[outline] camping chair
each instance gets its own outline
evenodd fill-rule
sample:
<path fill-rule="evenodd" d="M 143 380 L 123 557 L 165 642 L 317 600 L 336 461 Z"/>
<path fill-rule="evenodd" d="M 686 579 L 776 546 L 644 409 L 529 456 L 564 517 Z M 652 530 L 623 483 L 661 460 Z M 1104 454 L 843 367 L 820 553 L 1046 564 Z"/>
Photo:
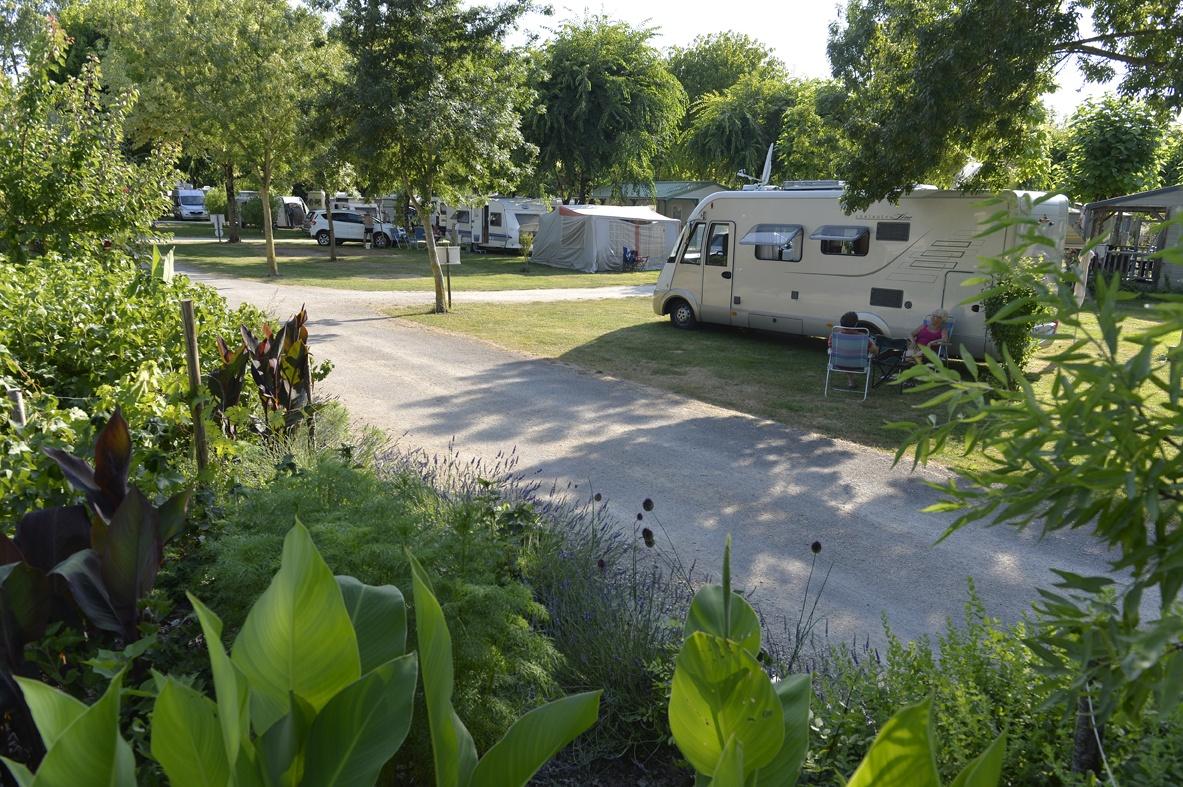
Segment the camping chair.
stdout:
<path fill-rule="evenodd" d="M 953 342 L 955 326 L 955 322 L 951 317 L 944 320 L 944 329 L 947 333 L 948 337 L 947 341 L 934 342 L 930 347 L 935 346 L 936 354 L 943 364 L 947 364 L 949 356 L 949 349 Z M 930 327 L 929 317 L 925 317 L 924 324 L 926 327 Z"/>
<path fill-rule="evenodd" d="M 413 231 L 416 245 L 417 248 L 426 248 L 426 236 L 425 231 L 422 225 L 415 226 Z"/>
<path fill-rule="evenodd" d="M 637 250 L 632 249 L 624 245 L 622 257 L 622 271 L 626 272 L 633 271 L 644 270 L 649 260 L 649 256 L 638 256 Z"/>
<path fill-rule="evenodd" d="M 402 227 L 396 227 L 394 230 L 394 237 L 393 241 L 396 247 L 403 248 L 409 248 L 410 246 L 406 230 Z"/>
<path fill-rule="evenodd" d="M 824 393 L 827 398 L 830 385 L 830 377 L 833 372 L 860 374 L 865 377 L 863 399 L 866 400 L 870 387 L 873 365 L 869 346 L 869 331 L 864 328 L 835 328 L 831 332 Z M 857 389 L 851 391 L 857 393 Z"/>
<path fill-rule="evenodd" d="M 875 340 L 879 351 L 873 359 L 874 375 L 871 387 L 877 387 L 894 380 L 909 366 L 904 356 L 909 344 L 908 340 L 877 336 Z"/>

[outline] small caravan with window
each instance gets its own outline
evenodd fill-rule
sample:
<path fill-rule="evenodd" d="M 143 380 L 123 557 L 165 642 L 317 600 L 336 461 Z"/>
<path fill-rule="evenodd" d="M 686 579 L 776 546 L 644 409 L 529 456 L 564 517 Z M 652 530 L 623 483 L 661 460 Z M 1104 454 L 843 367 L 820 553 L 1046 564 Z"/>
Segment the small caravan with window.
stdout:
<path fill-rule="evenodd" d="M 961 285 L 978 274 L 978 257 L 995 256 L 1017 244 L 1030 222 L 979 237 L 988 219 L 1001 211 L 1031 219 L 1050 245 L 1033 248 L 1030 253 L 1062 259 L 1070 203 L 1062 195 L 1044 199 L 1032 192 L 1003 192 L 1004 204 L 987 204 L 988 195 L 918 188 L 895 204 L 881 202 L 847 215 L 839 204 L 843 184 L 831 181 L 715 194 L 704 199 L 692 213 L 660 275 L 653 298 L 654 311 L 682 328 L 705 322 L 824 337 L 843 312 L 856 311 L 861 326 L 886 337 L 907 337 L 933 309 L 945 308 L 956 322 L 954 345 L 964 344 L 977 358 L 991 351 L 981 303 L 961 304 L 973 291 Z"/>
<path fill-rule="evenodd" d="M 521 249 L 520 236 L 522 232 L 538 233 L 542 216 L 549 212 L 547 207 L 542 201 L 513 197 L 492 197 L 483 207 L 455 207 L 449 213 L 446 230 L 449 237 L 453 232 L 457 242 L 472 248 L 501 249 L 517 251 Z"/>

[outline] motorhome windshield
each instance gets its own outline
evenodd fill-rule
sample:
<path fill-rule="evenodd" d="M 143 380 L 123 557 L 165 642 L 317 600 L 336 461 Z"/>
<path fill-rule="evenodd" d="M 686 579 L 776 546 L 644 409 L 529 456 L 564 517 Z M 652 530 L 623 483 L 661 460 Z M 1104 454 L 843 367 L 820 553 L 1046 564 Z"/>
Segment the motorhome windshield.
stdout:
<path fill-rule="evenodd" d="M 204 205 L 204 196 L 200 195 L 186 195 L 180 197 L 180 202 L 182 205 L 195 206 L 199 206 Z"/>

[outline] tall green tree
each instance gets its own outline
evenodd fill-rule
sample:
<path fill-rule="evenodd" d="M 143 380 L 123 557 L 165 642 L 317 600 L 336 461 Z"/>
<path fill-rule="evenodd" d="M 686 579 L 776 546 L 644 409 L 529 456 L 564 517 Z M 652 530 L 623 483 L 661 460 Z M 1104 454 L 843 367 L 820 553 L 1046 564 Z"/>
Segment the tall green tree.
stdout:
<path fill-rule="evenodd" d="M 524 1 L 492 7 L 462 5 L 460 0 L 408 0 L 395 4 L 369 0 L 347 0 L 333 7 L 341 20 L 335 32 L 353 59 L 352 77 L 335 93 L 333 101 L 350 121 L 345 138 L 363 178 L 375 188 L 404 193 L 421 216 L 427 216 L 434 196 L 450 201 L 462 196 L 487 193 L 512 185 L 518 176 L 524 140 L 516 107 L 525 103 L 520 93 L 526 89 L 521 57 L 504 49 L 501 42 L 528 6 Z M 426 227 L 426 248 L 435 281 L 436 311 L 447 311 L 442 270 L 437 260 L 433 233 Z"/>
<path fill-rule="evenodd" d="M 745 77 L 780 77 L 783 81 L 787 76 L 784 65 L 773 53 L 771 49 L 756 39 L 744 34 L 727 31 L 698 37 L 686 48 L 671 48 L 667 61 L 667 67 L 683 87 L 691 105 L 709 93 L 722 93 Z"/>
<path fill-rule="evenodd" d="M 845 160 L 849 155 L 849 143 L 844 134 L 842 108 L 846 93 L 838 82 L 825 80 L 805 80 L 795 84 L 795 99 L 785 112 L 781 125 L 777 154 L 787 180 L 835 179 Z"/>
<path fill-rule="evenodd" d="M 844 200 L 848 207 L 861 207 L 881 198 L 896 199 L 919 182 L 950 183 L 971 156 L 984 163 L 979 174 L 985 181 L 1033 150 L 1030 137 L 1037 131 L 1032 108 L 1054 86 L 1053 69 L 1066 58 L 1079 57 L 1088 76 L 1097 81 L 1112 75 L 1115 63 L 1124 69 L 1120 90 L 1126 95 L 1142 95 L 1159 109 L 1183 108 L 1183 46 L 1183 5 L 1155 0 L 980 0 L 960 4 L 942 0 L 851 0 L 840 21 L 831 26 L 829 52 L 833 72 L 851 94 L 846 104 L 845 132 L 854 148 L 841 173 L 848 185 Z M 1081 32 L 1080 16 L 1091 10 L 1095 33 Z"/>
<path fill-rule="evenodd" d="M 689 124 L 681 143 L 684 150 L 683 157 L 699 176 L 732 186 L 742 185 L 736 173 L 741 169 L 753 176 L 758 176 L 762 170 L 768 148 L 780 135 L 786 110 L 793 105 L 797 97 L 794 87 L 782 75 L 754 73 L 740 77 L 734 84 L 719 92 L 711 92 L 704 95 L 692 106 Z"/>
<path fill-rule="evenodd" d="M 595 185 L 652 182 L 655 158 L 672 144 L 686 107 L 686 92 L 667 69 L 651 43 L 654 32 L 596 15 L 578 23 L 567 23 L 544 49 L 533 83 L 544 112 L 528 118 L 527 137 L 539 147 L 541 168 L 552 173 L 560 195 L 583 203 Z"/>
<path fill-rule="evenodd" d="M 1160 183 L 1159 158 L 1160 147 L 1166 130 L 1163 118 L 1144 102 L 1110 96 L 1099 100 L 1086 102 L 1073 114 L 1068 127 L 1068 148 L 1064 171 L 1064 185 L 1068 194 L 1078 201 L 1089 202 L 1155 188 Z"/>
<path fill-rule="evenodd" d="M 1183 124 L 1175 124 L 1169 128 L 1163 139 L 1159 154 L 1159 177 L 1163 186 L 1183 185 Z"/>
<path fill-rule="evenodd" d="M 175 175 L 176 149 L 160 148 L 138 162 L 124 154 L 123 120 L 132 105 L 133 96 L 104 105 L 98 64 L 87 62 L 79 75 L 62 77 L 68 41 L 53 20 L 43 20 L 43 27 L 23 54 L 22 73 L 10 79 L 0 77 L 0 255 L 20 261 L 49 252 L 64 254 L 97 253 L 108 243 L 124 247 L 133 246 L 152 233 L 151 225 L 168 204 L 164 195 Z"/>

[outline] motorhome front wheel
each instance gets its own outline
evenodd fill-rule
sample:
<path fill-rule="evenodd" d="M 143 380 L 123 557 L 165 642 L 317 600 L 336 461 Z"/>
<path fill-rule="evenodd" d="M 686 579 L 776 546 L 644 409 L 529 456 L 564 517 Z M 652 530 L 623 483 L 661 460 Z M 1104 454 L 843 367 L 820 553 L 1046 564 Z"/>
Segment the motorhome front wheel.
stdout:
<path fill-rule="evenodd" d="M 675 327 L 686 329 L 694 328 L 697 323 L 693 310 L 687 302 L 679 299 L 672 304 L 669 311 L 671 321 Z"/>

